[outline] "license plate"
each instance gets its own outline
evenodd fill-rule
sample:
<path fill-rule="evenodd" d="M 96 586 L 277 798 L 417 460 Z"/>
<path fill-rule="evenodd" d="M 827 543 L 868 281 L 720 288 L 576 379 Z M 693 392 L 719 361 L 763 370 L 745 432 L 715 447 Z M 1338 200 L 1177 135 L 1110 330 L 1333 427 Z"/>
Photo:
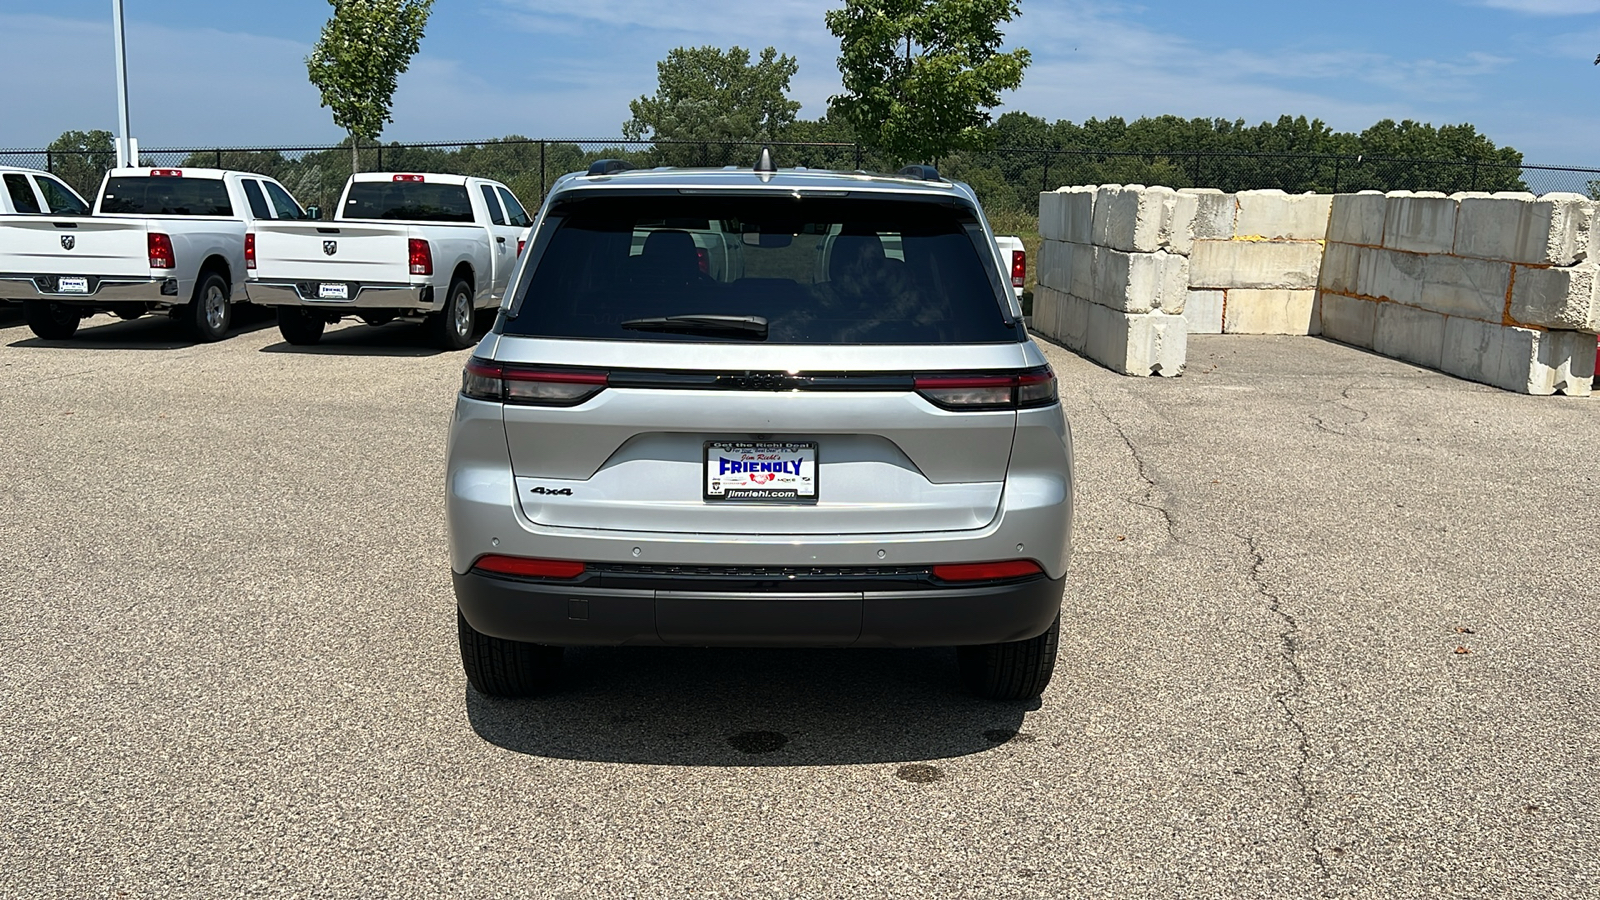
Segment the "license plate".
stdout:
<path fill-rule="evenodd" d="M 705 500 L 712 501 L 813 501 L 817 499 L 817 443 L 808 441 L 784 442 L 705 442 Z"/>
<path fill-rule="evenodd" d="M 318 299 L 349 300 L 349 285 L 344 283 L 321 283 L 318 287 Z"/>
<path fill-rule="evenodd" d="M 89 281 L 87 277 L 77 276 L 60 276 L 57 282 L 57 292 L 62 293 L 73 293 L 86 294 L 89 290 Z"/>

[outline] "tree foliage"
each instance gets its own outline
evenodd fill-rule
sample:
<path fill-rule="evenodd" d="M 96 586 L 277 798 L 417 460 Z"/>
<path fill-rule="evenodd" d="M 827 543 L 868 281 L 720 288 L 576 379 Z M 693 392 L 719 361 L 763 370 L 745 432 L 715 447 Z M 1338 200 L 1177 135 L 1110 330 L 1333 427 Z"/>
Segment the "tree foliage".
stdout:
<path fill-rule="evenodd" d="M 749 51 L 736 45 L 725 52 L 717 47 L 675 48 L 658 65 L 658 86 L 654 96 L 642 96 L 628 104 L 632 116 L 622 126 L 624 136 L 632 140 L 647 139 L 668 142 L 774 141 L 794 121 L 801 104 L 788 98 L 791 80 L 798 70 L 797 60 L 768 46 L 761 53 L 759 61 L 752 63 Z M 657 148 L 657 163 L 668 165 L 686 164 L 680 157 L 700 152 L 694 148 L 676 148 L 664 143 Z"/>
<path fill-rule="evenodd" d="M 332 110 L 334 122 L 351 136 L 352 171 L 359 171 L 359 149 L 355 139 L 376 140 L 386 123 L 392 122 L 391 109 L 399 75 L 405 72 L 419 48 L 433 0 L 327 0 L 334 10 L 306 62 L 310 80 L 321 92 L 321 105 Z"/>
<path fill-rule="evenodd" d="M 52 152 L 50 170 L 92 203 L 106 170 L 114 166 L 116 159 L 112 133 L 104 130 L 77 131 L 69 130 L 50 143 L 47 149 Z"/>
<path fill-rule="evenodd" d="M 842 42 L 839 63 L 845 93 L 830 99 L 830 114 L 848 122 L 864 142 L 883 153 L 891 163 L 932 162 L 955 150 L 981 147 L 988 137 L 989 111 L 1001 103 L 1000 92 L 1018 88 L 1031 58 L 1027 49 L 999 52 L 1004 37 L 1000 26 L 1020 15 L 1016 0 L 847 0 L 844 8 L 826 13 L 828 28 Z"/>

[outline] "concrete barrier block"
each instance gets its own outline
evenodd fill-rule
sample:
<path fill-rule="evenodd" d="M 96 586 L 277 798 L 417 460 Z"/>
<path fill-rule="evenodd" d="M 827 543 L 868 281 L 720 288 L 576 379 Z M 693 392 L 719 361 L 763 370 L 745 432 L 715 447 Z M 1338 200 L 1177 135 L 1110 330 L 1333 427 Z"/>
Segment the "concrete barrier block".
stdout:
<path fill-rule="evenodd" d="M 1548 194 L 1541 198 L 1529 193 L 1500 193 L 1492 195 L 1463 197 L 1457 218 L 1454 252 L 1458 255 L 1537 265 L 1569 265 L 1586 258 L 1595 205 L 1593 201 L 1577 194 Z"/>
<path fill-rule="evenodd" d="M 1426 256 L 1373 248 L 1364 248 L 1360 258 L 1356 293 L 1370 298 L 1383 299 L 1414 306 L 1420 305 L 1425 272 Z"/>
<path fill-rule="evenodd" d="M 1302 290 L 1284 290 L 1231 289 L 1227 291 L 1223 325 L 1224 334 L 1275 334 L 1306 335 L 1311 334 L 1317 290 L 1312 289 Z"/>
<path fill-rule="evenodd" d="M 1499 323 L 1503 318 L 1510 284 L 1512 266 L 1507 263 L 1452 256 L 1435 255 L 1424 257 L 1424 278 L 1419 306 L 1453 316 L 1462 316 Z"/>
<path fill-rule="evenodd" d="M 1357 293 L 1360 261 L 1364 248 L 1348 244 L 1328 243 L 1325 249 L 1319 277 L 1319 287 L 1324 290 L 1350 294 Z"/>
<path fill-rule="evenodd" d="M 1063 218 L 1064 200 L 1063 189 L 1056 191 L 1039 193 L 1039 215 L 1038 224 L 1041 240 L 1045 242 L 1063 240 Z"/>
<path fill-rule="evenodd" d="M 1096 305 L 1086 299 L 1068 294 L 1060 296 L 1058 303 L 1057 322 L 1058 341 L 1075 352 L 1083 352 L 1087 343 L 1090 309 Z"/>
<path fill-rule="evenodd" d="M 1037 257 L 1034 261 L 1036 280 L 1037 284 L 1063 290 L 1065 286 L 1063 279 L 1064 270 L 1062 258 L 1065 254 L 1065 246 L 1061 241 L 1049 238 L 1042 240 Z"/>
<path fill-rule="evenodd" d="M 1189 286 L 1189 260 L 1185 257 L 1163 251 L 1151 253 L 1127 253 L 1107 247 L 1095 247 L 1094 285 L 1089 297 L 1095 302 L 1127 313 L 1145 313 L 1158 308 L 1179 314 Z"/>
<path fill-rule="evenodd" d="M 1517 322 L 1554 329 L 1593 333 L 1600 332 L 1600 261 L 1590 261 L 1577 266 L 1552 268 L 1516 268 L 1509 315 Z"/>
<path fill-rule="evenodd" d="M 1043 283 L 1037 283 L 1034 292 L 1031 319 L 1031 330 L 1053 340 L 1057 339 L 1058 330 L 1059 292 Z"/>
<path fill-rule="evenodd" d="M 1065 292 L 1081 298 L 1089 298 L 1094 294 L 1095 274 L 1099 249 L 1086 244 L 1071 243 L 1065 245 L 1066 253 L 1062 258 L 1064 262 L 1064 283 L 1062 287 Z"/>
<path fill-rule="evenodd" d="M 1595 363 L 1595 341 L 1593 335 L 1567 331 L 1543 331 L 1457 318 L 1448 321 L 1441 369 L 1449 374 L 1519 393 L 1547 395 L 1560 391 L 1571 396 L 1591 395 Z"/>
<path fill-rule="evenodd" d="M 1186 361 L 1187 341 L 1187 323 L 1183 316 L 1160 313 L 1128 314 L 1097 304 L 1090 304 L 1088 310 L 1087 335 L 1083 354 L 1093 360 L 1124 375 L 1174 377 L 1181 374 Z"/>
<path fill-rule="evenodd" d="M 1234 236 L 1234 227 L 1237 211 L 1237 205 L 1234 195 L 1225 193 L 1217 189 L 1201 188 L 1184 188 L 1177 193 L 1193 196 L 1196 202 L 1196 212 L 1194 235 L 1197 240 L 1227 240 Z"/>
<path fill-rule="evenodd" d="M 1385 248 L 1421 253 L 1447 254 L 1453 252 L 1458 204 L 1448 196 L 1437 192 L 1425 192 L 1415 193 L 1398 191 L 1387 194 L 1383 244 Z"/>
<path fill-rule="evenodd" d="M 1190 256 L 1195 240 L 1195 232 L 1199 201 L 1197 196 L 1176 191 L 1163 195 L 1162 216 L 1158 237 L 1161 248 L 1183 256 Z"/>
<path fill-rule="evenodd" d="M 1438 313 L 1392 303 L 1383 303 L 1378 305 L 1372 348 L 1379 354 L 1437 370 L 1441 365 L 1447 317 Z"/>
<path fill-rule="evenodd" d="M 1316 288 L 1322 257 L 1322 245 L 1311 242 L 1197 241 L 1191 257 L 1191 286 L 1196 288 L 1311 289 Z"/>
<path fill-rule="evenodd" d="M 1307 194 L 1290 195 L 1280 190 L 1242 191 L 1236 195 L 1238 214 L 1235 226 L 1235 235 L 1241 237 L 1257 236 L 1269 239 L 1308 240 L 1322 240 L 1326 238 L 1331 209 L 1332 195 Z"/>
<path fill-rule="evenodd" d="M 1226 292 L 1219 290 L 1188 290 L 1183 314 L 1188 323 L 1188 333 L 1193 334 L 1220 334 L 1223 330 L 1223 320 Z"/>
<path fill-rule="evenodd" d="M 1383 242 L 1387 203 L 1387 198 L 1382 192 L 1366 191 L 1356 194 L 1345 194 L 1335 195 L 1330 202 L 1330 215 L 1326 240 L 1334 242 L 1367 246 L 1380 246 Z"/>
<path fill-rule="evenodd" d="M 1062 239 L 1073 243 L 1087 246 L 1092 244 L 1094 211 L 1098 188 L 1091 186 L 1077 186 L 1068 190 L 1062 201 Z"/>
<path fill-rule="evenodd" d="M 1091 243 L 1125 252 L 1152 252 L 1163 249 L 1187 255 L 1193 242 L 1194 217 L 1199 204 L 1188 195 L 1179 196 L 1172 188 L 1133 185 L 1116 189 L 1102 188 L 1094 199 Z"/>
<path fill-rule="evenodd" d="M 1373 346 L 1377 312 L 1380 304 L 1370 300 L 1324 292 L 1320 298 L 1320 318 L 1322 335 L 1347 344 L 1369 349 Z"/>

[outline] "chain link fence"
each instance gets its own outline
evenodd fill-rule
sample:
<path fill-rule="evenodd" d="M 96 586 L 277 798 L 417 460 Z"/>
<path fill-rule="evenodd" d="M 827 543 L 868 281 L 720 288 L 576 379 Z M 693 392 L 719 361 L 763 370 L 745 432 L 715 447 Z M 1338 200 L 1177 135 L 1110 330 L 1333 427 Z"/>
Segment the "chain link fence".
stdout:
<path fill-rule="evenodd" d="M 1177 187 L 1213 187 L 1228 191 L 1275 188 L 1293 193 L 1380 190 L 1575 192 L 1600 199 L 1600 169 L 1530 165 L 1518 166 L 1479 160 L 1434 160 L 1282 153 L 1165 152 L 1114 152 L 1089 149 L 1004 148 L 953 153 L 940 162 L 943 175 L 970 183 L 991 210 L 1036 213 L 1039 192 L 1070 184 L 1136 183 Z M 512 138 L 479 142 L 360 145 L 359 164 L 363 171 L 424 171 L 488 177 L 508 184 L 527 206 L 537 205 L 560 174 L 583 170 L 596 159 L 621 158 L 637 166 L 752 166 L 762 144 L 754 142 L 683 142 L 608 140 L 554 140 Z M 140 164 L 158 167 L 213 167 L 262 173 L 280 181 L 305 204 L 332 208 L 353 165 L 349 143 L 305 147 L 140 149 Z M 42 169 L 58 174 L 87 197 L 93 194 L 115 157 L 101 151 L 0 150 L 0 164 Z M 846 170 L 887 171 L 887 162 L 857 143 L 769 143 L 779 166 Z"/>

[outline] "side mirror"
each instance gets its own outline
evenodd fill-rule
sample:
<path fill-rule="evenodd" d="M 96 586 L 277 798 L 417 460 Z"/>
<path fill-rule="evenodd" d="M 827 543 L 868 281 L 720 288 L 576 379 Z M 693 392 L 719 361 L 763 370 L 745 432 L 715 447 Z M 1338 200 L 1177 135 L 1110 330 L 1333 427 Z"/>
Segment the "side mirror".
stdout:
<path fill-rule="evenodd" d="M 322 211 L 320 207 L 316 205 L 309 205 L 305 210 L 308 217 L 313 220 L 321 220 L 322 216 Z"/>

